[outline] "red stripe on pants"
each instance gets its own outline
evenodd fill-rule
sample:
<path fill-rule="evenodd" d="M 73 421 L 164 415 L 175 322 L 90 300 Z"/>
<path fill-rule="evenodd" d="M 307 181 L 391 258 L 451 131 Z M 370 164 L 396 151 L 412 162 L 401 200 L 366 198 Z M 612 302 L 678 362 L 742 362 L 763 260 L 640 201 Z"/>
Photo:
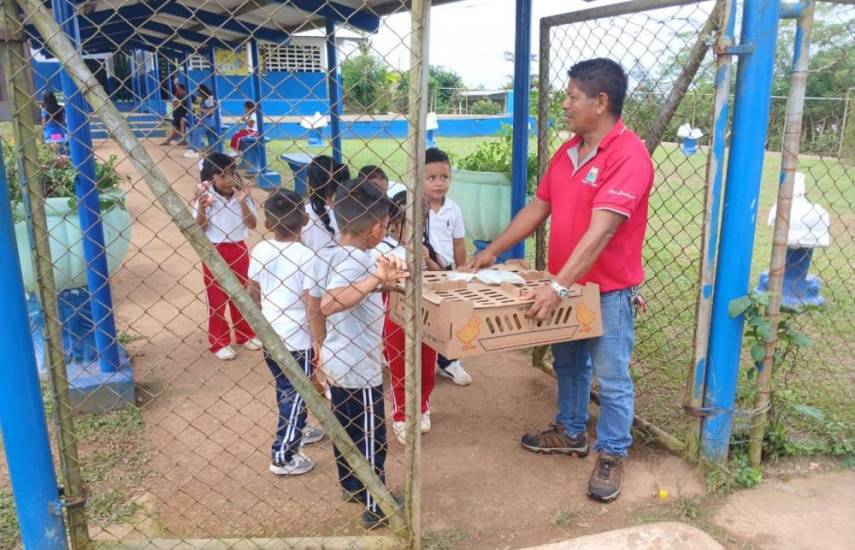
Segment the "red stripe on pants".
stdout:
<path fill-rule="evenodd" d="M 393 394 L 393 421 L 404 421 L 405 417 L 405 348 L 406 342 L 405 331 L 387 315 L 384 324 L 384 354 L 389 365 L 391 386 Z M 423 343 L 421 348 L 422 376 L 421 413 L 428 412 L 429 399 L 435 384 L 435 372 L 437 355 L 436 351 Z"/>
<path fill-rule="evenodd" d="M 256 336 L 237 308 L 229 299 L 227 294 L 216 281 L 207 266 L 203 264 L 203 273 L 208 305 L 208 337 L 211 351 L 214 353 L 231 344 L 230 326 L 226 316 L 227 307 L 230 311 L 231 319 L 235 329 L 235 342 L 242 345 Z M 248 269 L 250 260 L 247 245 L 243 241 L 235 243 L 219 243 L 214 245 L 216 249 L 235 274 L 242 285 L 246 286 Z"/>

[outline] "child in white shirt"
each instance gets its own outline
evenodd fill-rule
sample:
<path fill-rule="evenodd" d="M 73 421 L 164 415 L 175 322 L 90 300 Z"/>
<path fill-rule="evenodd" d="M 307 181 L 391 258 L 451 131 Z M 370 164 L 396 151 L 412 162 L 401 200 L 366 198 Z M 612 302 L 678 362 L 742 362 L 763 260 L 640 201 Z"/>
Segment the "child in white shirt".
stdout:
<path fill-rule="evenodd" d="M 427 236 L 429 241 L 446 268 L 463 266 L 466 262 L 465 229 L 462 211 L 458 205 L 447 196 L 451 181 L 451 169 L 449 157 L 445 152 L 437 148 L 426 149 L 424 193 L 429 203 Z M 439 354 L 437 362 L 440 375 L 450 379 L 457 385 L 466 386 L 472 383 L 472 378 L 463 368 L 460 362 L 456 360 L 452 361 Z"/>
<path fill-rule="evenodd" d="M 308 291 L 316 286 L 309 267 L 314 260 L 314 252 L 300 242 L 300 231 L 307 221 L 302 197 L 293 191 L 277 190 L 269 195 L 264 204 L 266 228 L 274 232 L 274 238 L 259 242 L 252 250 L 248 275 L 250 279 L 248 289 L 265 316 L 297 363 L 303 368 L 306 375 L 311 376 L 314 356 L 311 324 L 318 316 L 318 312 L 311 310 Z M 272 446 L 269 470 L 276 475 L 301 475 L 313 469 L 314 463 L 300 451 L 302 445 L 319 441 L 324 437 L 323 431 L 306 425 L 307 413 L 305 403 L 281 368 L 265 349 L 265 360 L 275 380 L 279 416 L 277 430 Z"/>

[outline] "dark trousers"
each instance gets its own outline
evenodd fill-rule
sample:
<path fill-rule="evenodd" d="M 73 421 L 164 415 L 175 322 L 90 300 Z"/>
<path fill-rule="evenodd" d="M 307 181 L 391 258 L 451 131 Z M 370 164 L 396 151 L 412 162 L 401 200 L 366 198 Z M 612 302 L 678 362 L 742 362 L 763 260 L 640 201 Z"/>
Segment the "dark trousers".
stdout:
<path fill-rule="evenodd" d="M 279 365 L 265 352 L 264 356 L 267 365 L 274 377 L 276 388 L 276 397 L 279 415 L 275 439 L 271 448 L 271 459 L 273 463 L 286 464 L 300 448 L 307 417 L 306 405 L 303 399 L 295 389 Z M 311 349 L 304 351 L 290 351 L 297 363 L 302 367 L 307 376 L 311 376 L 312 368 L 313 353 Z"/>
<path fill-rule="evenodd" d="M 367 460 L 381 480 L 385 482 L 385 463 L 387 447 L 383 390 L 382 386 L 367 388 L 343 388 L 331 386 L 331 405 L 334 415 L 343 426 L 355 444 L 357 449 Z M 362 483 L 353 473 L 337 447 L 333 446 L 340 484 L 347 491 L 358 496 L 370 511 L 377 512 L 378 507 L 376 502 L 365 489 Z"/>
<path fill-rule="evenodd" d="M 441 370 L 446 371 L 448 367 L 453 361 L 453 360 L 447 358 L 440 354 L 437 354 L 437 365 Z"/>

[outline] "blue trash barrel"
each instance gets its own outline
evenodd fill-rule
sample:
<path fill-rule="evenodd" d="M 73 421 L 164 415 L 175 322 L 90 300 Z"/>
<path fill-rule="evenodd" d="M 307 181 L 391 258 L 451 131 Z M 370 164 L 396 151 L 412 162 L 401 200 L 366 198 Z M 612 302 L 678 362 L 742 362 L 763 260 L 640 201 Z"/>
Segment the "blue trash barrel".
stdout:
<path fill-rule="evenodd" d="M 314 157 L 306 153 L 298 152 L 293 153 L 284 153 L 280 155 L 280 159 L 287 163 L 294 176 L 294 190 L 298 193 L 305 195 L 307 188 L 307 168 Z"/>

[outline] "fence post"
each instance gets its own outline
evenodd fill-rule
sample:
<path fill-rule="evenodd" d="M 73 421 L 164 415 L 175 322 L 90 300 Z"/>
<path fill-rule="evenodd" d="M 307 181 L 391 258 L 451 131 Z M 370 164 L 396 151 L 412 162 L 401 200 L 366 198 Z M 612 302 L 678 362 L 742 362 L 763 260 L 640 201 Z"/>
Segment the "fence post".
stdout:
<path fill-rule="evenodd" d="M 532 0 L 516 0 L 514 76 L 513 83 L 513 115 L 512 160 L 511 218 L 525 207 L 528 176 L 527 170 L 528 158 L 529 119 L 530 77 Z M 525 239 L 515 245 L 511 250 L 511 258 L 525 258 Z"/>
<path fill-rule="evenodd" d="M 422 247 L 421 230 L 425 213 L 420 198 L 423 194 L 424 174 L 424 161 L 426 146 L 426 126 L 428 95 L 430 0 L 413 0 L 411 8 L 410 62 L 408 100 L 408 173 L 412 175 L 406 180 L 408 199 L 406 219 L 407 260 L 411 276 L 406 282 L 405 323 L 404 328 L 406 341 L 405 358 L 405 419 L 406 425 L 405 476 L 405 509 L 409 540 L 408 548 L 418 550 L 421 546 L 421 433 L 420 426 L 422 385 L 421 356 L 422 330 L 420 316 L 422 267 L 421 262 Z"/>
<path fill-rule="evenodd" d="M 225 140 L 222 125 L 222 105 L 220 104 L 219 91 L 217 83 L 216 58 L 213 46 L 206 49 L 207 58 L 210 66 L 210 87 L 216 107 L 213 116 L 215 130 L 217 137 L 216 147 L 217 151 L 222 153 L 224 150 L 224 144 Z"/>
<path fill-rule="evenodd" d="M 66 113 L 71 161 L 78 171 L 75 181 L 75 191 L 79 204 L 78 208 L 83 242 L 87 282 L 94 334 L 102 373 L 112 373 L 117 371 L 120 365 L 119 353 L 109 280 L 109 273 L 95 172 L 95 162 L 88 119 L 89 109 L 86 101 L 69 75 L 64 69 L 61 73 L 61 82 L 66 101 Z M 52 0 L 54 17 L 76 49 L 80 50 L 79 33 L 74 5 L 68 0 Z"/>
<path fill-rule="evenodd" d="M 731 318 L 728 311 L 730 301 L 748 293 L 756 219 L 764 158 L 780 4 L 779 0 L 745 0 L 739 51 L 745 54 L 738 65 L 731 150 L 728 165 L 713 301 L 704 405 L 709 411 L 702 424 L 701 448 L 704 456 L 712 462 L 719 463 L 727 461 L 743 336 L 744 317 Z"/>
<path fill-rule="evenodd" d="M 325 31 L 327 63 L 327 77 L 328 99 L 330 107 L 330 128 L 333 157 L 337 163 L 342 163 L 342 158 L 341 120 L 343 103 L 342 88 L 340 73 L 338 65 L 338 54 L 336 42 L 336 26 L 334 20 L 327 18 Z"/>
<path fill-rule="evenodd" d="M 41 135 L 37 130 L 32 108 L 33 98 L 28 94 L 32 68 L 28 58 L 24 30 L 19 18 L 14 0 L 2 0 L 0 22 L 7 32 L 7 42 L 2 46 L 5 71 L 7 96 L 13 111 L 12 127 L 16 148 L 23 204 L 30 221 L 29 225 L 38 295 L 44 315 L 46 363 L 48 367 L 49 381 L 53 399 L 55 437 L 64 487 L 64 496 L 71 546 L 76 549 L 86 549 L 89 540 L 85 490 L 80 466 L 75 429 L 62 341 L 62 334 L 50 247 L 43 189 L 39 179 L 38 145 Z"/>
<path fill-rule="evenodd" d="M 698 456 L 702 422 L 705 374 L 706 374 L 715 261 L 721 200 L 721 192 L 729 111 L 729 98 L 731 78 L 732 55 L 725 50 L 733 45 L 736 19 L 736 0 L 726 0 L 721 16 L 720 32 L 716 45 L 716 67 L 713 118 L 706 177 L 705 217 L 702 229 L 700 279 L 695 317 L 694 350 L 692 365 L 688 379 L 686 411 L 689 416 L 686 440 L 687 457 L 694 459 Z"/>
<path fill-rule="evenodd" d="M 5 167 L 0 149 L 0 253 L 5 260 L 0 275 L 3 291 L 0 295 L 0 310 L 4 312 L 4 328 L 0 333 L 0 345 L 7 357 L 0 365 L 0 424 L 19 525 L 19 531 L 25 548 L 61 550 L 67 548 L 62 509 L 52 458 L 26 306 Z"/>
<path fill-rule="evenodd" d="M 790 88 L 786 111 L 782 153 L 782 163 L 773 236 L 773 244 L 770 264 L 768 290 L 770 299 L 766 311 L 770 326 L 765 345 L 765 356 L 757 376 L 757 392 L 754 405 L 754 414 L 751 420 L 748 450 L 749 461 L 753 465 L 759 465 L 762 458 L 762 449 L 772 392 L 771 384 L 783 287 L 795 174 L 797 167 L 809 61 L 808 56 L 813 23 L 814 1 L 810 3 L 798 16 Z"/>

